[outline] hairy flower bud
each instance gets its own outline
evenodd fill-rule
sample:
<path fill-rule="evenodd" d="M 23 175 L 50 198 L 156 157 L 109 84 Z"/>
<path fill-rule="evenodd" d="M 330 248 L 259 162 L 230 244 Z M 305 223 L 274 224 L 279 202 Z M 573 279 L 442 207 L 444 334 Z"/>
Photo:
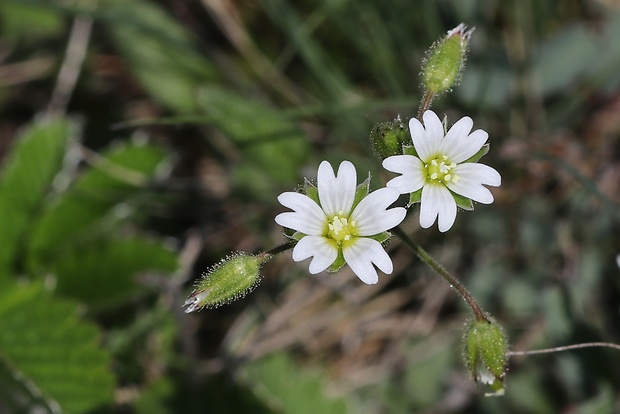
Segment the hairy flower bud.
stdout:
<path fill-rule="evenodd" d="M 370 140 L 374 151 L 382 160 L 390 156 L 403 154 L 403 144 L 409 141 L 409 128 L 402 121 L 399 116 L 392 121 L 383 122 L 374 126 L 370 134 Z"/>
<path fill-rule="evenodd" d="M 461 24 L 448 32 L 446 36 L 435 43 L 428 52 L 427 58 L 423 66 L 422 73 L 422 79 L 425 87 L 428 92 L 434 95 L 440 94 L 448 91 L 458 83 L 463 68 L 465 64 L 468 43 L 472 33 L 473 29 L 467 31 L 465 24 Z"/>
<path fill-rule="evenodd" d="M 253 255 L 240 252 L 235 253 L 223 260 L 203 275 L 202 279 L 197 283 L 192 293 L 184 304 L 186 313 L 205 308 L 214 308 L 244 297 L 248 293 L 252 291 L 259 283 L 261 278 L 260 272 L 262 263 L 266 260 L 267 256 L 263 255 Z"/>
<path fill-rule="evenodd" d="M 488 317 L 485 321 L 473 320 L 467 323 L 463 339 L 463 358 L 468 369 L 473 378 L 477 382 L 481 382 L 490 386 L 493 392 L 485 395 L 495 395 L 500 396 L 504 394 L 504 379 L 507 367 L 508 343 L 506 334 L 502 327 L 496 322 L 492 318 Z"/>

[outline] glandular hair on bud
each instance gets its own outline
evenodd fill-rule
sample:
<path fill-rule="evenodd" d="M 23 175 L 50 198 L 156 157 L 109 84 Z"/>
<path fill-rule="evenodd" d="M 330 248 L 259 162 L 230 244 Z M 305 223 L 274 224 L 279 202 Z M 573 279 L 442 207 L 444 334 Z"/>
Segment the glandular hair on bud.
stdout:
<path fill-rule="evenodd" d="M 205 308 L 214 308 L 241 298 L 258 286 L 261 278 L 261 265 L 267 259 L 260 255 L 253 255 L 242 252 L 238 252 L 230 255 L 204 274 L 202 279 L 196 284 L 192 293 L 184 303 L 186 313 Z"/>
<path fill-rule="evenodd" d="M 427 57 L 422 69 L 422 78 L 425 89 L 433 95 L 440 94 L 451 90 L 460 81 L 460 76 L 465 64 L 468 45 L 473 29 L 468 31 L 464 24 L 461 24 L 448 32 L 447 35 L 438 41 L 431 47 L 427 53 Z"/>
<path fill-rule="evenodd" d="M 470 321 L 466 324 L 463 339 L 463 356 L 465 364 L 469 372 L 475 381 L 490 385 L 493 392 L 486 395 L 503 395 L 504 391 L 504 380 L 507 368 L 508 354 L 508 341 L 507 336 L 503 328 L 490 316 L 485 320 L 474 320 Z"/>
<path fill-rule="evenodd" d="M 376 124 L 371 131 L 370 136 L 371 145 L 374 151 L 382 160 L 390 156 L 403 154 L 403 144 L 410 141 L 409 134 L 409 127 L 403 123 L 399 116 L 392 121 L 384 122 Z"/>

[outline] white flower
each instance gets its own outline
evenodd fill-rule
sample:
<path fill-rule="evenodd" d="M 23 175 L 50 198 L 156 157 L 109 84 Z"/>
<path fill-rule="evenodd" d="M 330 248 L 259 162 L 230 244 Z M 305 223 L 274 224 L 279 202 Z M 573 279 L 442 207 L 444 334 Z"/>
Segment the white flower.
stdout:
<path fill-rule="evenodd" d="M 383 188 L 368 194 L 368 186 L 367 182 L 358 188 L 355 168 L 351 162 L 343 161 L 340 165 L 336 176 L 329 162 L 323 160 L 318 170 L 316 193 L 307 195 L 295 192 L 285 192 L 278 197 L 278 201 L 284 206 L 293 210 L 276 215 L 275 221 L 280 225 L 297 231 L 295 238 L 301 238 L 293 249 L 292 260 L 301 261 L 313 256 L 309 266 L 309 273 L 316 274 L 328 269 L 336 271 L 346 262 L 357 276 L 366 284 L 375 284 L 379 279 L 373 264 L 386 274 L 390 274 L 393 269 L 392 261 L 383 248 L 380 241 L 385 241 L 389 235 L 386 231 L 396 226 L 405 218 L 406 210 L 401 207 L 386 209 L 399 198 L 399 192 L 393 188 Z"/>
<path fill-rule="evenodd" d="M 473 206 L 471 200 L 485 204 L 493 203 L 493 195 L 484 185 L 497 186 L 501 185 L 501 177 L 495 169 L 475 162 L 488 150 L 485 144 L 489 135 L 483 130 L 471 131 L 473 124 L 472 118 L 465 117 L 456 122 L 445 135 L 442 122 L 434 112 L 426 111 L 423 115 L 424 127 L 415 117 L 410 120 L 409 125 L 413 146 L 404 150 L 405 154 L 388 157 L 382 163 L 387 170 L 402 174 L 386 183 L 388 187 L 396 187 L 402 194 L 411 193 L 410 204 L 421 201 L 420 216 L 420 225 L 424 228 L 430 228 L 437 218 L 439 231 L 444 232 L 450 229 L 455 221 L 458 206 L 471 210 Z"/>

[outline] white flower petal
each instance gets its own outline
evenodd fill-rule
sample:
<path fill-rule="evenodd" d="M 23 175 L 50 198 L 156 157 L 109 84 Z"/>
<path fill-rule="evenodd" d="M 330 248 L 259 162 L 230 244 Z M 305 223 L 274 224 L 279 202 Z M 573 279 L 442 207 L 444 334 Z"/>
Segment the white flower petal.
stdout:
<path fill-rule="evenodd" d="M 456 202 L 447 188 L 441 185 L 427 185 L 422 189 L 420 216 L 420 225 L 424 228 L 429 228 L 438 218 L 438 227 L 441 232 L 445 232 L 451 228 L 455 221 L 457 210 Z"/>
<path fill-rule="evenodd" d="M 440 142 L 424 126 L 415 118 L 411 118 L 409 122 L 409 128 L 413 144 L 421 160 L 424 160 L 435 154 L 436 151 Z M 428 114 L 433 112 L 427 111 Z"/>
<path fill-rule="evenodd" d="M 378 275 L 373 263 L 382 271 L 387 274 L 392 273 L 393 269 L 392 261 L 379 242 L 375 240 L 367 238 L 357 238 L 353 244 L 343 249 L 343 255 L 347 263 L 355 274 L 366 284 L 374 284 L 378 282 Z"/>
<path fill-rule="evenodd" d="M 447 155 L 451 162 L 460 163 L 470 158 L 477 153 L 488 140 L 488 133 L 482 130 L 477 130 L 469 135 L 463 135 L 459 137 L 455 135 L 453 140 L 447 141 L 447 136 L 442 143 L 440 151 Z"/>
<path fill-rule="evenodd" d="M 501 185 L 501 175 L 493 168 L 484 164 L 474 163 L 463 163 L 465 164 L 460 164 L 455 167 L 454 172 L 459 176 L 459 180 L 462 178 L 478 182 L 481 184 L 488 185 L 496 187 Z"/>
<path fill-rule="evenodd" d="M 331 165 L 328 161 L 323 161 L 319 167 L 317 177 L 317 185 L 321 206 L 327 216 L 335 214 L 349 213 L 353 204 L 357 184 L 356 171 L 352 163 L 348 161 L 343 161 L 340 165 L 336 176 Z"/>
<path fill-rule="evenodd" d="M 488 183 L 495 183 L 497 187 L 501 182 L 501 178 L 498 172 L 492 168 L 483 164 L 468 163 L 459 165 L 455 168 L 455 173 L 459 178 L 456 183 L 448 183 L 447 186 L 451 191 L 480 203 L 489 204 L 494 201 L 493 194 L 482 184 L 493 185 Z"/>
<path fill-rule="evenodd" d="M 386 158 L 383 162 L 383 166 L 386 170 L 402 174 L 401 176 L 392 179 L 385 185 L 398 189 L 401 194 L 411 193 L 420 189 L 424 185 L 425 179 L 423 173 L 424 165 L 422 161 L 416 157 L 411 155 L 398 155 Z"/>
<path fill-rule="evenodd" d="M 469 117 L 466 116 L 457 121 L 448 131 L 445 136 L 444 140 L 451 142 L 467 137 L 470 133 L 473 126 L 473 120 Z"/>
<path fill-rule="evenodd" d="M 405 219 L 406 211 L 403 207 L 398 207 L 387 210 L 385 210 L 399 198 L 399 192 L 396 188 L 390 187 L 386 187 L 375 191 L 366 196 L 356 207 L 350 217 L 351 221 L 357 229 L 357 236 L 371 236 L 390 229 L 401 223 Z"/>
<path fill-rule="evenodd" d="M 444 138 L 443 124 L 435 112 L 431 111 L 427 111 L 421 116 L 424 121 L 424 127 L 426 130 L 426 134 L 430 140 L 438 145 L 440 141 Z M 424 157 L 421 158 L 424 159 Z"/>
<path fill-rule="evenodd" d="M 324 212 L 317 203 L 307 196 L 299 193 L 291 192 L 286 192 L 278 196 L 278 200 L 283 206 L 294 210 L 294 212 L 285 212 L 277 215 L 275 218 L 276 223 L 282 226 L 298 231 L 305 234 L 318 236 L 324 232 L 326 221 L 327 220 Z"/>
<path fill-rule="evenodd" d="M 309 272 L 312 274 L 317 274 L 327 269 L 330 265 L 334 263 L 337 257 L 338 251 L 334 244 L 329 242 L 326 238 L 318 236 L 305 236 L 294 247 L 292 256 L 293 260 L 298 262 L 313 256 L 313 258 L 309 266 Z"/>

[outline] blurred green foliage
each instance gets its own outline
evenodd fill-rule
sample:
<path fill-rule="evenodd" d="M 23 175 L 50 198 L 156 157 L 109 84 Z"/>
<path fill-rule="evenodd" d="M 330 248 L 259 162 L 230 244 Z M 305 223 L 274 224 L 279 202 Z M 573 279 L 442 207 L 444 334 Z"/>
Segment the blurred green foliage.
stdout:
<path fill-rule="evenodd" d="M 388 180 L 367 138 L 375 123 L 415 116 L 421 95 L 419 73 L 427 48 L 460 22 L 475 28 L 461 85 L 433 103 L 452 123 L 466 114 L 490 134 L 491 149 L 484 161 L 502 173 L 503 186 L 493 190 L 496 203 L 458 214 L 456 226 L 446 234 L 417 228 L 415 213 L 405 229 L 470 288 L 477 299 L 506 329 L 515 351 L 591 341 L 620 342 L 620 270 L 614 261 L 620 250 L 620 13 L 615 1 L 476 1 L 472 0 L 372 1 L 263 0 L 256 2 L 109 0 L 90 1 L 4 0 L 0 9 L 0 412 L 255 413 L 390 413 L 413 412 L 494 413 L 611 413 L 620 411 L 620 356 L 617 351 L 598 348 L 510 359 L 505 398 L 485 398 L 460 362 L 460 336 L 467 313 L 457 297 L 395 240 L 389 245 L 396 271 L 375 286 L 361 286 L 349 272 L 311 277 L 285 254 L 265 265 L 265 281 L 251 296 L 225 307 L 186 316 L 180 306 L 200 273 L 234 250 L 263 251 L 284 241 L 272 218 L 279 210 L 275 197 L 310 178 L 321 160 L 355 162 L 361 181 L 370 170 L 374 189 Z M 70 97 L 67 107 L 52 103 L 64 95 Z"/>

